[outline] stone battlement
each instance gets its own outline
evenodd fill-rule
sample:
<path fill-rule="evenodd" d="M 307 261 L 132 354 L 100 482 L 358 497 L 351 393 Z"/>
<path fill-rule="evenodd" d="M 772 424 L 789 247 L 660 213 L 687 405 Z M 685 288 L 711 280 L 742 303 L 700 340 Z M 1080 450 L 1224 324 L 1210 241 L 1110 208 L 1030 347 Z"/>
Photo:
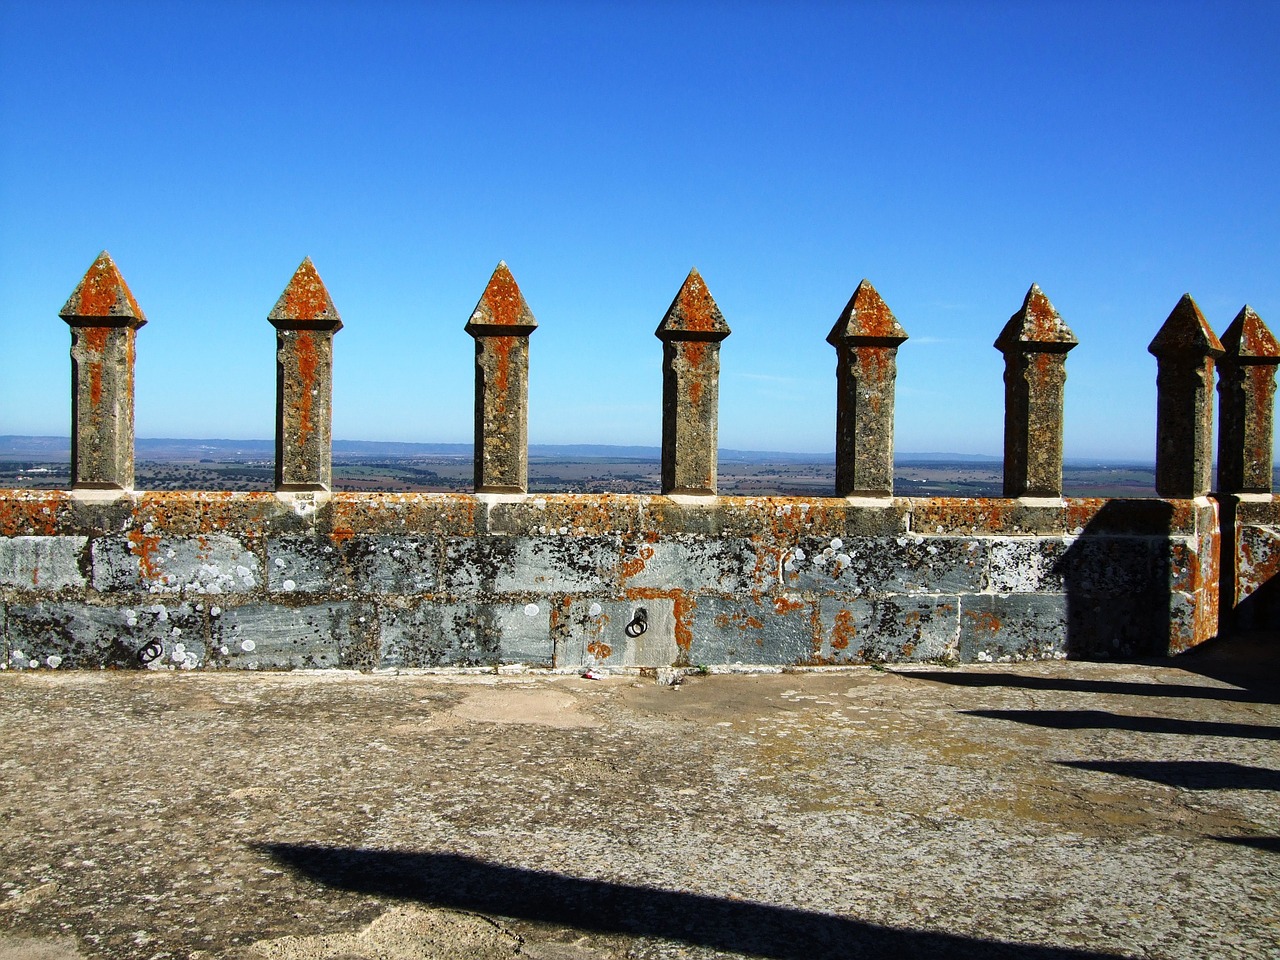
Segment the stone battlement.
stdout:
<path fill-rule="evenodd" d="M 333 336 L 343 325 L 310 260 L 304 261 L 268 318 L 278 331 L 276 493 L 144 493 L 133 487 L 133 352 L 143 313 L 104 252 L 61 312 L 73 330 L 72 491 L 0 491 L 0 652 L 7 667 L 285 667 L 414 668 L 526 665 L 557 669 L 720 666 L 809 666 L 916 660 L 976 661 L 1070 657 L 1115 658 L 1180 653 L 1239 621 L 1265 622 L 1280 551 L 1280 504 L 1271 494 L 1271 406 L 1280 348 L 1247 307 L 1219 342 L 1189 297 L 1183 297 L 1151 345 L 1159 364 L 1157 500 L 1062 499 L 1062 405 L 1066 358 L 1076 339 L 1035 285 L 995 342 L 1006 357 L 1005 499 L 901 498 L 892 493 L 894 357 L 907 334 L 868 282 L 861 283 L 827 338 L 837 350 L 837 489 L 830 499 L 716 496 L 717 353 L 730 331 L 700 275 L 691 271 L 658 329 L 664 356 L 662 496 L 527 494 L 527 339 L 538 326 L 505 264 L 497 268 L 465 329 L 477 340 L 475 494 L 331 493 L 331 373 Z M 1220 487 L 1210 496 L 1214 361 L 1221 375 Z"/>

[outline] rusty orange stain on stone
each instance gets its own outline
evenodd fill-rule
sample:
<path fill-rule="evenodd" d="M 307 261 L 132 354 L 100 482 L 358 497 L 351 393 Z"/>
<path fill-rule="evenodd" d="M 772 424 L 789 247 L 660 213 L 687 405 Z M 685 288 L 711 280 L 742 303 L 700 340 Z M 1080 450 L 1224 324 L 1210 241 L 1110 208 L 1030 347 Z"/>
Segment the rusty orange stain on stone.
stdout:
<path fill-rule="evenodd" d="M 153 580 L 158 579 L 159 575 L 154 559 L 159 549 L 161 539 L 159 535 L 145 533 L 141 528 L 130 530 L 126 537 L 130 542 L 130 550 L 138 559 L 140 573 L 144 579 Z"/>
<path fill-rule="evenodd" d="M 103 365 L 111 328 L 107 327 L 85 327 L 79 333 L 87 355 L 87 370 L 89 379 L 90 401 L 93 406 L 101 405 L 102 393 Z M 133 364 L 129 364 L 130 370 Z"/>
<path fill-rule="evenodd" d="M 803 609 L 805 608 L 806 604 L 802 601 L 780 596 L 775 598 L 773 601 L 774 610 L 776 614 L 781 615 Z"/>
<path fill-rule="evenodd" d="M 641 546 L 637 556 L 623 561 L 620 566 L 621 577 L 625 580 L 638 576 L 645 568 L 646 562 L 653 557 L 655 550 L 649 546 Z"/>
<path fill-rule="evenodd" d="M 989 611 L 965 611 L 965 615 L 971 619 L 974 630 L 990 634 L 998 633 L 1002 628 L 1002 621 Z"/>
<path fill-rule="evenodd" d="M 698 332 L 710 332 L 715 330 L 719 312 L 704 281 L 695 269 L 691 271 L 686 281 L 678 293 L 679 308 L 683 316 L 685 329 Z"/>
<path fill-rule="evenodd" d="M 103 251 L 91 266 L 78 285 L 62 311 L 62 317 L 99 317 L 126 316 L 145 323 L 145 318 L 127 285 L 107 252 Z"/>
<path fill-rule="evenodd" d="M 597 640 L 587 644 L 587 652 L 593 657 L 599 660 L 607 659 L 612 653 L 612 647 L 603 641 Z"/>
<path fill-rule="evenodd" d="M 329 295 L 311 260 L 307 257 L 298 268 L 282 296 L 282 307 L 288 319 L 303 321 L 313 321 L 327 319 L 331 316 L 332 306 Z"/>
<path fill-rule="evenodd" d="M 852 640 L 856 635 L 856 628 L 854 624 L 854 616 L 852 612 L 846 609 L 841 609 L 836 614 L 832 630 L 831 647 L 836 650 L 843 650 L 847 648 Z"/>
<path fill-rule="evenodd" d="M 500 263 L 492 275 L 482 297 L 490 312 L 490 322 L 496 325 L 513 326 L 520 323 L 523 305 L 523 297 L 513 276 L 505 263 Z"/>
<path fill-rule="evenodd" d="M 298 442 L 301 447 L 306 445 L 313 431 L 311 417 L 318 362 L 317 348 L 313 331 L 300 330 L 295 332 L 295 354 L 297 361 L 299 394 L 297 402 Z"/>
<path fill-rule="evenodd" d="M 51 492 L 32 498 L 14 495 L 8 491 L 0 491 L 0 534 L 9 537 L 27 535 L 55 535 L 58 530 L 60 516 L 66 503 L 65 494 Z"/>

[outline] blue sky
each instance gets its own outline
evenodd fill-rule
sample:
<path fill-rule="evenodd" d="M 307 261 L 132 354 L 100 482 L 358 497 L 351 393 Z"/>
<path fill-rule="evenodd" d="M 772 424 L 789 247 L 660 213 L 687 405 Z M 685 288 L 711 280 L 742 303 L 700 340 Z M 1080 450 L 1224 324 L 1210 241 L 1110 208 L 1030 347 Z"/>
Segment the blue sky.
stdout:
<path fill-rule="evenodd" d="M 700 270 L 734 332 L 722 346 L 721 446 L 813 452 L 834 449 L 834 351 L 823 339 L 862 276 L 873 282 L 911 337 L 899 350 L 898 451 L 1001 452 L 1003 360 L 991 343 L 1036 281 L 1081 340 L 1068 359 L 1067 456 L 1154 456 L 1155 363 L 1145 348 L 1182 293 L 1190 291 L 1219 334 L 1245 302 L 1280 328 L 1280 3 L 467 3 L 0 3 L 0 433 L 68 434 L 69 332 L 56 313 L 101 248 L 109 249 L 150 321 L 138 337 L 137 435 L 268 439 L 274 434 L 274 331 L 265 318 L 302 257 L 312 257 L 346 324 L 335 340 L 335 438 L 468 442 L 472 438 L 472 342 L 462 329 L 497 260 L 506 259 L 540 324 L 532 339 L 530 438 L 534 443 L 658 443 L 661 345 L 652 333 L 691 265 Z"/>

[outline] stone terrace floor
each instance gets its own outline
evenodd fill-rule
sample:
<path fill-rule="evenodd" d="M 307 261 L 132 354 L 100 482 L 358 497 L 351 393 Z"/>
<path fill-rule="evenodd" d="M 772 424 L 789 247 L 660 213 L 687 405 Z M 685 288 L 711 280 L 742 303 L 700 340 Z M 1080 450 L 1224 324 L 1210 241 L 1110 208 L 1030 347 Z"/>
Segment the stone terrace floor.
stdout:
<path fill-rule="evenodd" d="M 1280 957 L 1280 640 L 1257 636 L 1169 662 L 1121 665 L 1058 663 L 691 677 L 675 688 L 637 677 L 185 673 L 37 673 L 0 675 L 0 959 L 53 960 L 72 958 L 538 958 L 556 960 L 765 957 L 786 960 L 838 958 Z"/>

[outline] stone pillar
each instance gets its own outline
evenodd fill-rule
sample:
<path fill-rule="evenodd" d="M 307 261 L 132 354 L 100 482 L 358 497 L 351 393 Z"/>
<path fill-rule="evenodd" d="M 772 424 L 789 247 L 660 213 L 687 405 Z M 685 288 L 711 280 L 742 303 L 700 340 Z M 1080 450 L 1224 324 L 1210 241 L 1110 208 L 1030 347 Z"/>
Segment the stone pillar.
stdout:
<path fill-rule="evenodd" d="M 84 275 L 59 314 L 71 327 L 72 391 L 71 480 L 73 489 L 134 489 L 134 379 L 136 330 L 147 321 L 109 254 L 104 250 Z"/>
<path fill-rule="evenodd" d="M 1011 317 L 993 345 L 1005 355 L 1005 412 L 1003 489 L 1004 497 L 1062 497 L 1065 361 L 1067 352 L 1077 345 L 1077 339 L 1039 287 L 1033 283 L 1020 310 Z"/>
<path fill-rule="evenodd" d="M 720 343 L 731 331 L 698 271 L 692 268 L 655 333 L 664 343 L 663 357 L 662 494 L 716 495 L 717 486 L 718 388 Z"/>
<path fill-rule="evenodd" d="M 277 330 L 276 477 L 277 491 L 328 491 L 332 484 L 332 384 L 333 336 L 344 326 L 324 285 L 309 257 L 300 265 L 267 318 Z"/>
<path fill-rule="evenodd" d="M 1214 360 L 1225 351 L 1189 294 L 1185 293 L 1147 348 L 1158 360 L 1157 402 L 1156 492 L 1163 498 L 1191 498 L 1207 494 L 1211 485 L 1212 466 L 1213 386 Z"/>
<path fill-rule="evenodd" d="M 893 492 L 894 415 L 897 348 L 909 337 L 869 281 L 863 279 L 826 338 L 837 351 L 836 496 L 891 496 Z"/>
<path fill-rule="evenodd" d="M 475 402 L 474 485 L 476 492 L 507 493 L 526 493 L 528 485 L 528 395 L 529 337 L 537 323 L 505 262 L 499 262 L 465 329 L 475 340 L 476 357 Z"/>
<path fill-rule="evenodd" d="M 1271 493 L 1273 470 L 1273 416 L 1276 366 L 1280 363 L 1280 346 L 1261 318 L 1246 304 L 1220 338 L 1225 353 L 1218 362 L 1220 407 L 1217 490 L 1224 493 Z"/>

